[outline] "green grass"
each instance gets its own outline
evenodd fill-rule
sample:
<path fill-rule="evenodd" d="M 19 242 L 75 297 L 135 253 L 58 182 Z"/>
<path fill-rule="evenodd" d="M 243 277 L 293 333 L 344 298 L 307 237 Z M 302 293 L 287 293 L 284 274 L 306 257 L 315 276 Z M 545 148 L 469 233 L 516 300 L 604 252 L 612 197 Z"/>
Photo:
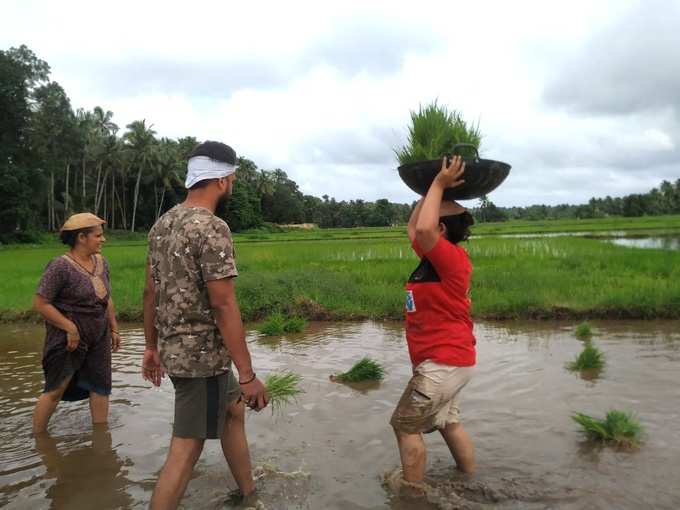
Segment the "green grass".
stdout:
<path fill-rule="evenodd" d="M 635 448 L 639 446 L 643 432 L 643 428 L 636 417 L 631 413 L 622 412 L 622 411 L 613 410 L 608 412 L 604 420 L 596 418 L 580 413 L 573 414 L 572 419 L 581 426 L 581 431 L 589 440 L 601 443 L 610 444 L 621 447 Z"/>
<path fill-rule="evenodd" d="M 279 336 L 288 333 L 298 333 L 303 331 L 307 324 L 307 321 L 301 317 L 285 317 L 281 312 L 275 312 L 268 317 L 258 328 L 259 332 L 266 336 Z"/>
<path fill-rule="evenodd" d="M 599 349 L 588 342 L 584 347 L 580 354 L 571 362 L 567 363 L 567 368 L 572 371 L 595 370 L 601 370 L 605 364 L 605 360 L 604 353 Z"/>
<path fill-rule="evenodd" d="M 292 403 L 296 400 L 297 396 L 305 392 L 299 386 L 302 379 L 301 375 L 291 372 L 287 372 L 279 374 L 269 374 L 266 378 L 264 383 L 269 396 L 269 405 L 271 406 L 273 414 L 281 411 L 283 407 Z"/>
<path fill-rule="evenodd" d="M 577 326 L 575 332 L 575 336 L 583 341 L 592 337 L 592 330 L 591 325 L 587 322 L 583 322 Z"/>
<path fill-rule="evenodd" d="M 367 357 L 366 356 L 352 366 L 351 369 L 346 372 L 334 376 L 334 380 L 341 382 L 352 382 L 375 381 L 381 381 L 384 377 L 385 371 L 382 365 L 376 361 Z"/>
<path fill-rule="evenodd" d="M 573 237 L 527 238 L 480 237 L 465 244 L 474 267 L 472 286 L 473 315 L 477 318 L 680 318 L 680 251 L 630 249 L 596 240 Z M 300 316 L 309 319 L 399 319 L 403 317 L 404 283 L 417 264 L 404 229 L 357 229 L 331 232 L 339 239 L 250 242 L 236 237 L 237 263 L 240 274 L 236 286 L 243 317 L 248 321 L 259 321 L 278 311 L 288 317 Z M 32 297 L 43 269 L 50 259 L 64 252 L 64 247 L 55 243 L 36 247 L 8 247 L 0 250 L 0 317 L 6 320 L 24 317 L 30 309 Z M 140 319 L 146 247 L 144 242 L 113 240 L 103 248 L 110 265 L 114 299 L 122 319 L 136 320 Z M 372 237 L 363 238 L 369 231 Z"/>

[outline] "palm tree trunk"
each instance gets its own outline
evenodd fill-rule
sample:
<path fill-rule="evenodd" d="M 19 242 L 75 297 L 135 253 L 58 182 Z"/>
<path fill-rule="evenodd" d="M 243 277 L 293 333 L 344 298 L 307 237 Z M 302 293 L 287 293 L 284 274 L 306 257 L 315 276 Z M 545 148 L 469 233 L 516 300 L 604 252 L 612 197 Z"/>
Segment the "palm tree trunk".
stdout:
<path fill-rule="evenodd" d="M 115 192 L 114 194 L 115 186 L 115 172 L 111 172 L 111 189 L 110 196 L 111 194 L 110 211 L 111 219 L 110 224 L 110 228 L 113 229 L 115 228 Z"/>
<path fill-rule="evenodd" d="M 69 214 L 69 199 L 70 191 L 69 187 L 70 173 L 70 164 L 66 162 L 66 180 L 65 184 L 64 205 L 64 214 L 66 218 Z"/>
<path fill-rule="evenodd" d="M 94 213 L 97 214 L 98 212 L 98 198 L 100 195 L 100 180 L 102 167 L 102 163 L 100 162 L 97 167 L 97 176 L 95 192 L 94 199 Z"/>
<path fill-rule="evenodd" d="M 157 221 L 161 214 L 164 201 L 164 197 L 167 189 L 163 188 L 163 192 L 162 193 L 160 202 L 158 208 L 156 216 L 156 221 Z"/>
<path fill-rule="evenodd" d="M 131 224 L 131 232 L 134 232 L 135 228 L 136 213 L 138 201 L 139 192 L 142 170 L 140 166 L 137 178 L 135 187 L 133 205 L 133 212 Z"/>
<path fill-rule="evenodd" d="M 86 164 L 85 157 L 83 157 L 82 166 L 82 200 L 81 198 L 82 209 L 84 210 L 87 208 L 86 203 L 87 203 L 86 196 Z"/>
<path fill-rule="evenodd" d="M 101 180 L 101 185 L 98 185 L 99 191 L 95 201 L 95 214 L 98 214 L 99 208 L 102 203 L 102 198 L 104 194 L 106 186 L 106 181 L 108 176 L 109 170 L 107 169 L 104 174 L 103 178 Z M 104 205 L 106 205 L 106 199 L 104 199 Z"/>
<path fill-rule="evenodd" d="M 55 216 L 55 210 L 54 187 L 54 170 L 51 171 L 50 190 L 51 206 L 50 210 L 50 214 L 51 230 L 55 230 L 56 225 Z"/>

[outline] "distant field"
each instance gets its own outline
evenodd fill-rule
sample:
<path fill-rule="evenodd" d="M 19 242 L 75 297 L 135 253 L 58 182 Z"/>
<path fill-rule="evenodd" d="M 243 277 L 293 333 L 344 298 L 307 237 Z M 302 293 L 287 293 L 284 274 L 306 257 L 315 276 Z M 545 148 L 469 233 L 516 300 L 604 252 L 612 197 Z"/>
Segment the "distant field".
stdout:
<path fill-rule="evenodd" d="M 481 223 L 473 226 L 473 236 L 490 236 L 526 234 L 590 232 L 594 233 L 615 232 L 625 232 L 631 234 L 655 233 L 661 231 L 669 231 L 680 232 L 680 215 L 634 218 L 615 217 L 598 219 L 574 220 L 513 221 L 494 223 Z M 292 229 L 281 232 L 270 232 L 265 229 L 234 234 L 235 238 L 239 243 L 273 241 L 285 242 L 330 240 L 387 239 L 403 238 L 406 234 L 406 226 L 394 227 L 369 227 L 318 229 L 304 230 Z M 107 236 L 112 243 L 119 245 L 140 245 L 146 243 L 146 234 L 117 231 L 108 231 Z M 56 234 L 45 234 L 43 241 L 38 247 L 53 245 L 60 246 Z M 16 246 L 0 247 L 0 250 L 27 246 Z"/>
<path fill-rule="evenodd" d="M 478 318 L 626 317 L 645 318 L 680 318 L 680 251 L 630 249 L 591 239 L 565 237 L 547 238 L 513 238 L 481 237 L 466 244 L 474 266 L 473 285 L 474 314 Z M 361 318 L 400 318 L 402 314 L 403 284 L 417 264 L 401 228 L 318 231 L 270 235 L 287 237 L 285 242 L 236 236 L 237 260 L 241 275 L 238 280 L 238 295 L 246 320 L 257 320 L 274 310 L 316 318 L 350 319 Z M 0 250 L 0 316 L 6 320 L 25 316 L 42 269 L 50 259 L 64 251 L 61 245 L 51 244 L 41 247 L 15 247 Z M 138 240 L 116 240 L 104 247 L 111 267 L 114 299 L 123 316 L 132 320 L 140 317 L 146 243 Z M 680 218 L 626 220 L 625 230 L 672 229 Z M 504 224 L 506 234 L 509 228 L 528 229 L 524 224 Z M 608 228 L 624 229 L 623 223 L 609 220 Z M 587 222 L 589 232 L 606 223 Z M 314 239 L 314 235 L 337 236 L 327 239 Z M 569 228 L 575 223 L 561 222 L 562 228 Z M 555 228 L 551 223 L 536 228 Z"/>

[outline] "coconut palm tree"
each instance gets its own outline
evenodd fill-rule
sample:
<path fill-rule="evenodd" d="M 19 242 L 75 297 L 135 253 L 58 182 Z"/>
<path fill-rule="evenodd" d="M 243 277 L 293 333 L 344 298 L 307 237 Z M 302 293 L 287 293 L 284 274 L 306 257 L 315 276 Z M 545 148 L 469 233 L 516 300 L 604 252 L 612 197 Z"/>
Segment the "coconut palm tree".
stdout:
<path fill-rule="evenodd" d="M 134 192 L 132 218 L 130 230 L 134 232 L 142 173 L 151 169 L 156 165 L 157 157 L 157 152 L 154 148 L 157 142 L 155 138 L 156 132 L 152 129 L 153 125 L 146 126 L 145 119 L 138 121 L 134 121 L 126 126 L 127 130 L 123 138 L 126 147 L 132 157 L 132 164 L 137 170 L 137 177 Z"/>
<path fill-rule="evenodd" d="M 169 190 L 182 185 L 181 170 L 184 166 L 184 161 L 179 152 L 180 148 L 177 142 L 163 137 L 156 148 L 157 152 L 157 163 L 152 171 L 155 202 L 155 218 L 157 221 L 162 212 L 166 193 Z"/>

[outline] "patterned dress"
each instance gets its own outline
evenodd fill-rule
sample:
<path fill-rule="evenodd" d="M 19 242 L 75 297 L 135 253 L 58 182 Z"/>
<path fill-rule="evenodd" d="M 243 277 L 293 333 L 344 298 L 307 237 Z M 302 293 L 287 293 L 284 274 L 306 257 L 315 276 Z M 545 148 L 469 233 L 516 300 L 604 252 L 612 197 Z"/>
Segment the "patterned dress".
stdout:
<path fill-rule="evenodd" d="M 68 376 L 73 376 L 61 400 L 73 401 L 88 398 L 91 391 L 101 395 L 109 395 L 111 391 L 111 345 L 110 326 L 106 312 L 110 294 L 109 270 L 105 260 L 100 254 L 93 257 L 94 269 L 91 273 L 66 254 L 54 259 L 47 265 L 39 284 L 37 294 L 43 297 L 54 306 L 66 317 L 75 323 L 80 335 L 80 341 L 76 351 L 70 352 L 66 349 L 67 339 L 66 332 L 46 322 L 46 335 L 42 363 L 45 376 L 45 392 L 55 390 Z"/>

